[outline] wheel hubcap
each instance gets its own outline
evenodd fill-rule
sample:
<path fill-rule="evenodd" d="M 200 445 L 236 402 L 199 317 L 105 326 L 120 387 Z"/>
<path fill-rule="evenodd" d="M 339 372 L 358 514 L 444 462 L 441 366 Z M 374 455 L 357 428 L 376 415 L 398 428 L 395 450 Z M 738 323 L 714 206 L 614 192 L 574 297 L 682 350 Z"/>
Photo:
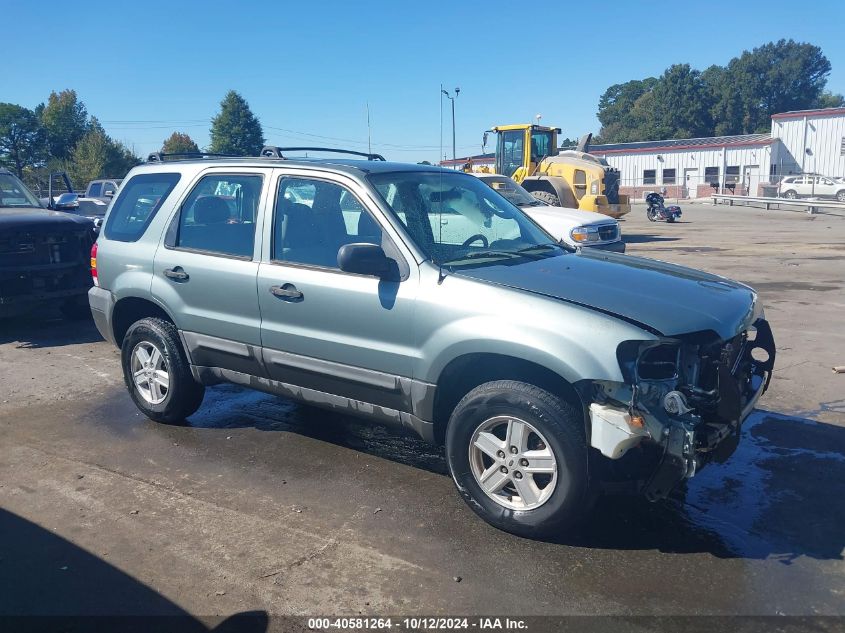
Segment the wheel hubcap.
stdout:
<path fill-rule="evenodd" d="M 472 473 L 476 481 L 487 496 L 506 508 L 517 510 L 533 510 L 546 503 L 554 491 L 557 483 L 557 466 L 555 457 L 544 436 L 527 422 L 510 416 L 496 416 L 481 423 L 473 434 L 469 449 L 469 460 Z"/>
<path fill-rule="evenodd" d="M 169 390 L 169 375 L 163 354 L 154 344 L 148 341 L 142 341 L 136 345 L 132 352 L 131 361 L 133 380 L 136 389 L 143 399 L 150 404 L 157 405 L 164 401 Z"/>

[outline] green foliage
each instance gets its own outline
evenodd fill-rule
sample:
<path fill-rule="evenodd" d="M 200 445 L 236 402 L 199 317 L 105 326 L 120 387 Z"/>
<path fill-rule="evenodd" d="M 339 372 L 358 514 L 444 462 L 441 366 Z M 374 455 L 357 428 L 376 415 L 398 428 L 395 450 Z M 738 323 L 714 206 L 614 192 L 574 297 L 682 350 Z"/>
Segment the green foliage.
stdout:
<path fill-rule="evenodd" d="M 166 154 L 187 153 L 197 153 L 200 151 L 198 146 L 187 133 L 173 132 L 173 134 L 164 141 L 161 151 Z"/>
<path fill-rule="evenodd" d="M 51 156 L 64 160 L 69 159 L 74 148 L 88 130 L 88 114 L 85 105 L 79 100 L 74 90 L 68 89 L 57 93 L 52 91 L 46 105 L 39 105 L 36 110 L 46 131 L 48 147 Z"/>
<path fill-rule="evenodd" d="M 126 146 L 110 138 L 96 119 L 92 118 L 88 132 L 82 137 L 73 150 L 70 163 L 67 170 L 75 187 L 84 187 L 89 181 L 100 178 L 122 178 L 134 166 L 141 162 Z"/>
<path fill-rule="evenodd" d="M 251 111 L 247 103 L 241 95 L 231 89 L 225 96 L 221 103 L 221 111 L 212 119 L 210 152 L 244 156 L 257 156 L 260 152 L 264 145 L 263 131 L 260 122 Z"/>
<path fill-rule="evenodd" d="M 23 177 L 24 169 L 36 167 L 43 164 L 47 158 L 46 138 L 45 131 L 35 113 L 28 109 L 15 104 L 7 103 L 0 103 L 0 164 L 13 169 L 18 177 Z"/>
<path fill-rule="evenodd" d="M 685 64 L 671 66 L 657 79 L 635 80 L 612 86 L 603 94 L 599 102 L 598 118 L 602 125 L 600 136 L 602 142 L 625 142 L 764 132 L 770 129 L 771 115 L 779 112 L 826 107 L 837 107 L 845 102 L 842 96 L 824 92 L 831 66 L 819 47 L 790 40 L 780 40 L 742 53 L 725 67 L 713 65 L 701 73 Z"/>

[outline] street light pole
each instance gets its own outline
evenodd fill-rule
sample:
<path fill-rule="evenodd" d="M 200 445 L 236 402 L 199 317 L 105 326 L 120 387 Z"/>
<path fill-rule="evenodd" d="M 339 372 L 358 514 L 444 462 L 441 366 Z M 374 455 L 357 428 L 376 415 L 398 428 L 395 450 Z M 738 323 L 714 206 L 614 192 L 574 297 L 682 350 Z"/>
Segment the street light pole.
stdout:
<path fill-rule="evenodd" d="M 441 90 L 444 95 L 451 101 L 452 120 L 453 154 L 453 162 L 456 161 L 456 147 L 455 120 L 455 100 L 458 96 L 460 92 L 460 88 L 456 86 L 454 98 L 451 96 L 447 90 Z"/>

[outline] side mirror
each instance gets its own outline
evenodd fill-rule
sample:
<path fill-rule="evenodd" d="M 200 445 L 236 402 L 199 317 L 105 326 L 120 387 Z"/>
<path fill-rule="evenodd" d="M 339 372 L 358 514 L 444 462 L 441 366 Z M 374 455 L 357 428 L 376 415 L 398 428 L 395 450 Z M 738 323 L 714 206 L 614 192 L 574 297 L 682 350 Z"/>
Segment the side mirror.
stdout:
<path fill-rule="evenodd" d="M 342 246 L 338 251 L 337 260 L 339 268 L 345 272 L 373 276 L 381 278 L 389 275 L 391 271 L 391 263 L 381 246 L 368 243 L 355 243 Z"/>
<path fill-rule="evenodd" d="M 76 211 L 79 206 L 78 197 L 76 194 L 66 193 L 61 195 L 60 195 L 53 205 L 53 210 L 66 211 Z"/>
<path fill-rule="evenodd" d="M 115 192 L 113 190 L 109 189 L 103 192 L 103 196 L 109 198 L 113 197 Z"/>

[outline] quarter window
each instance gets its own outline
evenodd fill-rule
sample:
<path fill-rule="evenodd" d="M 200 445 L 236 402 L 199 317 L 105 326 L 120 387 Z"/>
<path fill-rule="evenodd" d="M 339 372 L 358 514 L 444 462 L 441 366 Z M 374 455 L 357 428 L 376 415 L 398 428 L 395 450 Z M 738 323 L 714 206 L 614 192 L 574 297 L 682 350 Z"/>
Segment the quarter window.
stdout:
<path fill-rule="evenodd" d="M 252 257 L 254 248 L 255 224 L 262 185 L 262 177 L 258 175 L 222 175 L 207 175 L 199 181 L 183 204 L 180 212 L 178 230 L 175 242 L 176 247 L 238 257 Z"/>
<path fill-rule="evenodd" d="M 346 244 L 357 243 L 382 244 L 382 232 L 380 227 L 355 196 L 343 186 L 324 181 L 304 178 L 281 178 L 279 185 L 274 221 L 272 258 L 276 261 L 304 264 L 337 269 L 337 257 L 339 249 Z"/>
<path fill-rule="evenodd" d="M 133 176 L 121 191 L 110 212 L 103 232 L 107 239 L 128 242 L 138 241 L 158 210 L 166 200 L 180 179 L 180 173 L 149 173 Z"/>

